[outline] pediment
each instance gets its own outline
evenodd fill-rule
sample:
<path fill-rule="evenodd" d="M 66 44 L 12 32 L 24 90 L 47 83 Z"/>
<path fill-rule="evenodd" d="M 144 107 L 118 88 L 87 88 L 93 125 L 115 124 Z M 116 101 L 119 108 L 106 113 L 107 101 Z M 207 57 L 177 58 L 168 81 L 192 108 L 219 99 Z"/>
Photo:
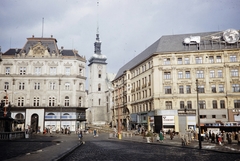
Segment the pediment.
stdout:
<path fill-rule="evenodd" d="M 46 47 L 40 42 L 36 42 L 38 43 L 30 47 L 30 49 L 27 55 L 27 57 L 49 57 L 50 55 L 48 51 L 47 47 Z"/>
<path fill-rule="evenodd" d="M 72 63 L 66 62 L 68 63 L 64 63 L 64 66 L 72 66 Z"/>
<path fill-rule="evenodd" d="M 44 64 L 39 62 L 39 61 L 35 62 L 32 64 L 35 66 L 43 66 Z"/>
<path fill-rule="evenodd" d="M 28 66 L 28 63 L 26 62 L 22 62 L 24 61 L 20 62 L 19 61 L 18 66 Z"/>
<path fill-rule="evenodd" d="M 52 61 L 47 64 L 50 66 L 58 66 L 58 65 L 57 61 L 56 63 L 53 61 Z"/>

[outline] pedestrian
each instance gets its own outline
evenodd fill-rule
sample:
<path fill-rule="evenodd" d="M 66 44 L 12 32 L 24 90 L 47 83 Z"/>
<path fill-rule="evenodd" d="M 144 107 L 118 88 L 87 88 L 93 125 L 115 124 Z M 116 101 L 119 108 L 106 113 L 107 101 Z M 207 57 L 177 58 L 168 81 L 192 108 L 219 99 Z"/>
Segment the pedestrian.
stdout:
<path fill-rule="evenodd" d="M 218 142 L 220 146 L 222 143 L 222 137 L 220 133 L 218 136 Z"/>
<path fill-rule="evenodd" d="M 222 138 L 222 142 L 225 143 L 226 141 L 226 133 L 227 132 L 223 131 Z"/>
<path fill-rule="evenodd" d="M 215 141 L 215 134 L 213 133 L 212 132 L 211 143 L 214 143 Z"/>
<path fill-rule="evenodd" d="M 208 134 L 209 139 L 213 139 L 212 138 L 211 130 L 209 130 L 209 136 Z"/>
<path fill-rule="evenodd" d="M 174 136 L 173 132 L 171 130 L 170 132 L 170 139 L 172 140 Z"/>
<path fill-rule="evenodd" d="M 82 143 L 83 136 L 82 131 L 80 131 L 78 135 L 80 143 L 81 141 Z"/>
<path fill-rule="evenodd" d="M 162 131 L 161 130 L 159 134 L 160 142 L 163 142 L 164 138 L 164 135 Z"/>
<path fill-rule="evenodd" d="M 97 134 L 97 133 L 96 129 L 94 129 L 93 134 L 95 138 Z"/>

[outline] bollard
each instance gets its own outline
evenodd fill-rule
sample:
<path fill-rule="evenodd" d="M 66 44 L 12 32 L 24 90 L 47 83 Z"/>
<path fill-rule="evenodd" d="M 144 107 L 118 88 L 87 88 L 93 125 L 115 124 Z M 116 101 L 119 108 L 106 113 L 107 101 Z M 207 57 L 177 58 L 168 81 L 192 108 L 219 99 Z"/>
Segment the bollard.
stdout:
<path fill-rule="evenodd" d="M 122 138 L 121 133 L 118 134 L 118 139 L 121 140 Z"/>

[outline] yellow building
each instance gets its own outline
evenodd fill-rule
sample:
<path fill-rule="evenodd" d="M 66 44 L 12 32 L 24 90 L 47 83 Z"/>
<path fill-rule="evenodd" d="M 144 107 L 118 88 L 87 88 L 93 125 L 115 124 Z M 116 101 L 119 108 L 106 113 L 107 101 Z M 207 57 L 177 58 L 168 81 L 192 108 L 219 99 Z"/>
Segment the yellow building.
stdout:
<path fill-rule="evenodd" d="M 140 126 L 156 132 L 160 130 L 174 130 L 177 132 L 184 132 L 188 129 L 196 130 L 198 122 L 198 117 L 200 117 L 200 123 L 206 131 L 208 126 L 223 126 L 231 122 L 240 128 L 240 80 L 239 76 L 240 64 L 240 54 L 239 31 L 232 29 L 227 29 L 229 30 L 217 32 L 197 33 L 163 36 L 121 68 L 112 82 L 114 87 L 113 98 L 114 102 L 113 113 L 113 121 L 116 125 L 120 125 L 121 129 L 126 130 L 135 129 Z M 198 116 L 197 109 L 197 88 L 199 97 L 199 107 L 200 111 Z M 198 88 L 195 81 L 198 80 Z"/>

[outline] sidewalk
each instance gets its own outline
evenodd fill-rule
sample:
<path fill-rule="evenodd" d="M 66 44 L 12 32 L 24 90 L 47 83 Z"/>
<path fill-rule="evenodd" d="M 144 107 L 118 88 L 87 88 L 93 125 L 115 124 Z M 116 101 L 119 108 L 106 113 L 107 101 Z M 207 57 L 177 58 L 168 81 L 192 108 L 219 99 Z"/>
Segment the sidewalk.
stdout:
<path fill-rule="evenodd" d="M 207 150 L 222 152 L 231 153 L 239 153 L 240 155 L 240 145 L 237 144 L 237 141 L 234 140 L 232 144 L 225 143 L 225 144 L 220 145 L 215 143 L 211 143 L 205 140 L 200 142 L 202 143 L 202 149 Z M 179 136 L 175 136 L 172 141 L 169 135 L 166 135 L 163 141 L 163 143 L 159 142 L 157 142 L 156 138 L 153 139 L 153 143 L 149 143 L 147 144 L 159 144 L 168 146 L 172 146 L 188 148 L 192 148 L 199 149 L 199 142 L 198 140 L 194 141 L 191 141 L 191 143 L 187 145 L 183 146 L 182 147 L 182 142 Z M 122 135 L 122 136 L 121 140 L 126 141 L 130 141 L 148 143 L 144 137 L 140 135 Z M 114 137 L 109 137 L 109 139 L 114 139 L 119 140 L 118 138 Z"/>

